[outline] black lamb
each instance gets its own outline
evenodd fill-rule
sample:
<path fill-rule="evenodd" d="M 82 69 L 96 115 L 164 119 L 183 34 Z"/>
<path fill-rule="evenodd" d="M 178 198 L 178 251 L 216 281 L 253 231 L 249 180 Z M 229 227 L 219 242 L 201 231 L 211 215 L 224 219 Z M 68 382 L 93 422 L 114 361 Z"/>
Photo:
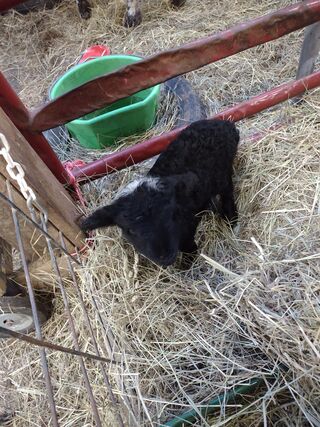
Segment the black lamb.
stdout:
<path fill-rule="evenodd" d="M 83 230 L 87 231 L 102 227 L 117 225 L 122 229 L 124 235 L 137 251 L 157 264 L 164 267 L 171 265 L 175 260 L 179 251 L 187 253 L 195 253 L 197 248 L 194 238 L 203 211 L 215 208 L 224 219 L 234 226 L 237 220 L 237 211 L 234 199 L 232 177 L 234 159 L 239 141 L 239 133 L 233 122 L 222 120 L 202 120 L 193 123 L 182 131 L 178 137 L 160 155 L 147 175 L 130 183 L 122 190 L 111 204 L 99 209 L 85 219 L 81 225 Z"/>

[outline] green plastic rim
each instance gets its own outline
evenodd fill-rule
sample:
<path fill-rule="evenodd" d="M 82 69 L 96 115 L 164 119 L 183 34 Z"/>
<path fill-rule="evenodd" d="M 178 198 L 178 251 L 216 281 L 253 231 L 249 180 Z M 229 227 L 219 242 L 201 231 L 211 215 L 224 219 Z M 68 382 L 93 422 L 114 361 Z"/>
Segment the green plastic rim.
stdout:
<path fill-rule="evenodd" d="M 107 146 L 111 146 L 115 145 L 118 139 L 124 137 L 128 137 L 146 131 L 151 128 L 155 120 L 158 107 L 160 91 L 160 84 L 146 89 L 145 89 L 107 105 L 72 121 L 66 124 L 68 131 L 83 147 L 91 149 L 101 149 Z M 108 55 L 99 57 L 84 63 L 78 64 L 69 70 L 54 83 L 49 92 L 49 98 L 54 99 L 97 78 L 117 71 L 134 64 L 142 60 L 140 56 L 126 55 Z"/>
<path fill-rule="evenodd" d="M 164 424 L 161 424 L 160 427 L 183 427 L 192 426 L 195 422 L 199 420 L 200 416 L 206 418 L 212 414 L 216 411 L 217 407 L 220 407 L 222 403 L 226 403 L 241 397 L 241 395 L 248 394 L 252 393 L 257 388 L 264 382 L 262 378 L 255 378 L 251 380 L 250 379 L 249 384 L 239 386 L 235 388 L 227 393 L 222 394 L 211 400 L 205 405 L 199 406 L 197 410 L 192 410 L 185 412 L 169 421 Z"/>
<path fill-rule="evenodd" d="M 101 58 L 117 59 L 121 59 L 125 60 L 129 58 L 132 59 L 136 59 L 136 63 L 144 58 L 138 56 L 132 55 L 106 55 L 108 56 L 101 57 L 76 65 L 68 70 L 65 74 L 55 81 L 50 90 L 49 94 L 50 100 L 52 100 L 62 95 L 62 93 L 58 93 L 61 85 L 62 85 L 67 81 L 77 72 L 85 71 L 88 66 L 88 64 L 92 65 L 92 64 L 101 62 Z M 105 116 L 111 117 L 118 114 L 119 110 L 115 110 L 107 113 L 96 117 L 88 119 L 78 118 L 69 123 L 79 124 L 83 124 L 84 122 L 89 125 L 94 124 L 100 121 Z M 154 97 L 159 95 L 160 89 L 160 85 L 155 85 L 152 89 L 148 95 L 143 100 L 139 101 L 139 105 L 145 105 L 150 102 L 150 99 Z M 121 108 L 121 111 L 129 111 L 135 109 L 136 103 L 131 105 Z M 121 68 L 131 64 L 128 63 Z M 109 72 L 114 72 L 118 70 L 116 70 Z"/>

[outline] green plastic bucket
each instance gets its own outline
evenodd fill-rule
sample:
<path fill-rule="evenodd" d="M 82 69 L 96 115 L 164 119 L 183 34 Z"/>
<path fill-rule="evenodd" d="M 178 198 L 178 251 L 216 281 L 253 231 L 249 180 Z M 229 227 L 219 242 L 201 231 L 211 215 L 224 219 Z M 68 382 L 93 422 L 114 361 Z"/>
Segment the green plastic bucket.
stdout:
<path fill-rule="evenodd" d="M 100 149 L 114 144 L 118 138 L 132 135 L 146 130 L 150 128 L 154 121 L 157 108 L 160 89 L 160 85 L 158 85 L 139 92 L 131 96 L 116 102 L 106 107 L 67 123 L 66 126 L 72 136 L 77 139 L 82 146 L 92 149 Z M 111 55 L 100 57 L 84 63 L 77 65 L 71 69 L 55 82 L 50 91 L 50 99 L 54 99 L 63 94 L 97 77 L 114 71 L 125 66 L 141 60 L 139 57 L 128 55 Z"/>

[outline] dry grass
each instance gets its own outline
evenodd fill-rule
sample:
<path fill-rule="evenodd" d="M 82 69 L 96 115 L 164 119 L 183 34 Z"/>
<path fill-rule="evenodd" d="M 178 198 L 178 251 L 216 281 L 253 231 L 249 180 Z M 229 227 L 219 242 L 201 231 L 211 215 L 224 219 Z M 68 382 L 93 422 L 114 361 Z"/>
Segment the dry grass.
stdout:
<path fill-rule="evenodd" d="M 306 96 L 303 106 L 283 105 L 279 111 L 269 111 L 239 124 L 243 140 L 235 167 L 235 180 L 240 216 L 240 230 L 235 235 L 209 213 L 199 226 L 198 241 L 202 254 L 190 270 L 184 272 L 174 266 L 164 270 L 137 256 L 114 229 L 99 233 L 79 275 L 81 286 L 101 351 L 105 354 L 122 351 L 124 363 L 120 368 L 109 368 L 116 394 L 129 396 L 139 425 L 156 425 L 255 377 L 267 378 L 270 373 L 276 374 L 276 380 L 250 399 L 250 405 L 224 405 L 210 421 L 200 420 L 200 426 L 318 426 L 320 416 L 319 313 L 320 241 L 320 155 L 319 94 L 319 89 Z M 25 17 L 10 15 L 0 20 L 3 29 L 1 66 L 8 72 L 15 69 L 21 96 L 28 105 L 35 105 L 43 99 L 52 81 L 77 60 L 81 52 L 91 43 L 107 43 L 115 53 L 131 51 L 147 54 L 204 36 L 289 3 L 285 1 L 221 1 L 199 0 L 196 7 L 190 0 L 182 10 L 171 13 L 164 2 L 145 2 L 142 26 L 132 31 L 120 27 L 122 9 L 115 0 L 105 5 L 97 0 L 92 20 L 83 23 L 76 15 L 73 3 L 65 2 L 54 11 L 36 13 Z M 188 77 L 212 112 L 293 78 L 297 66 L 301 37 L 299 32 L 190 73 Z M 12 425 L 50 425 L 37 351 L 23 344 L 4 342 L 1 363 L 8 379 L 17 413 Z M 62 426 L 88 426 L 93 424 L 87 399 L 76 358 L 52 352 L 49 360 Z M 85 195 L 92 208 L 110 200 L 116 191 L 144 168 L 136 167 L 84 187 Z M 114 415 L 98 364 L 89 361 L 88 368 L 104 426 L 115 425 Z M 55 314 L 43 329 L 47 339 L 72 348 L 72 341 L 60 297 L 57 292 Z M 76 294 L 70 285 L 68 291 L 82 349 L 93 351 Z M 250 134 L 266 130 L 280 115 L 286 124 L 283 128 L 268 132 L 259 142 L 250 142 Z M 172 124 L 169 108 L 165 117 L 149 135 L 167 130 Z M 87 153 L 73 149 L 63 156 L 93 158 L 101 153 Z M 170 102 L 164 99 L 161 106 L 165 111 Z"/>

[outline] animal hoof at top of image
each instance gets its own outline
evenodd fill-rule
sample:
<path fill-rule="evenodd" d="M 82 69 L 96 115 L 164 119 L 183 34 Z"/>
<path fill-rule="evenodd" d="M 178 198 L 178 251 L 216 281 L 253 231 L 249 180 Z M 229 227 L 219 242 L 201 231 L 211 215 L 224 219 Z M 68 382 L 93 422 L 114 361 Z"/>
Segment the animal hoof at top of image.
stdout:
<path fill-rule="evenodd" d="M 85 0 L 77 0 L 78 10 L 81 18 L 84 19 L 89 19 L 91 16 L 91 8 L 89 2 Z"/>
<path fill-rule="evenodd" d="M 186 1 L 187 0 L 171 0 L 171 5 L 174 7 L 179 8 L 185 5 Z"/>
<path fill-rule="evenodd" d="M 137 26 L 141 24 L 142 20 L 142 16 L 141 12 L 137 12 L 135 15 L 131 15 L 127 13 L 126 14 L 124 18 L 124 26 L 128 28 L 132 28 Z"/>

